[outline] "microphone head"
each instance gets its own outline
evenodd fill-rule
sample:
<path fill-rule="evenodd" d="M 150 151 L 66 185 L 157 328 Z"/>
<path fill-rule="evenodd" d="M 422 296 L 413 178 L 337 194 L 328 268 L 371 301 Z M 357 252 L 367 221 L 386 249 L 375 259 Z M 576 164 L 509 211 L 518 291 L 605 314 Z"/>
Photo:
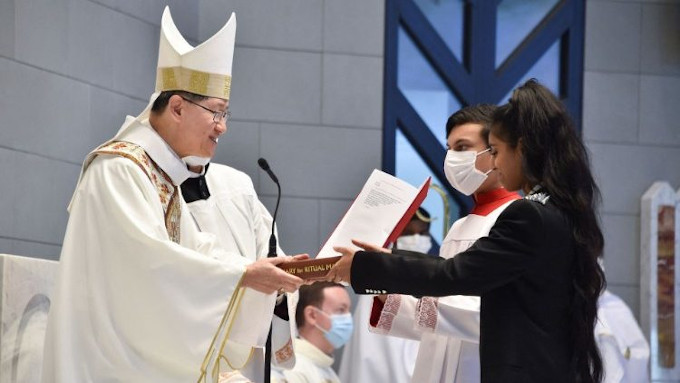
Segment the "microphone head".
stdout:
<path fill-rule="evenodd" d="M 258 160 L 258 164 L 262 170 L 267 171 L 270 169 L 268 162 L 263 158 L 259 158 Z"/>

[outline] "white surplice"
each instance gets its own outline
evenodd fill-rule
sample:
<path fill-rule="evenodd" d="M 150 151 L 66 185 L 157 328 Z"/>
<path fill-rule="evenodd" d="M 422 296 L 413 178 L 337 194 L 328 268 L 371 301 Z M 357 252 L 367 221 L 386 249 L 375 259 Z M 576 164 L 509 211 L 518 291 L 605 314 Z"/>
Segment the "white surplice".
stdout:
<path fill-rule="evenodd" d="M 604 383 L 649 383 L 649 368 L 650 350 L 649 345 L 631 311 L 622 299 L 606 290 L 600 297 L 598 304 L 598 318 L 595 329 L 596 340 L 600 349 L 605 371 Z"/>
<path fill-rule="evenodd" d="M 412 377 L 420 341 L 392 336 L 386 336 L 371 332 L 366 324 L 369 323 L 374 296 L 359 295 L 353 316 L 355 325 L 351 338 L 344 347 L 338 375 L 343 383 L 374 382 L 409 383 Z"/>
<path fill-rule="evenodd" d="M 211 163 L 205 175 L 210 197 L 204 200 L 198 200 L 187 204 L 195 223 L 201 232 L 216 234 L 217 243 L 231 254 L 239 254 L 251 261 L 267 257 L 272 226 L 272 217 L 258 198 L 249 175 L 228 166 L 216 163 Z M 272 326 L 272 364 L 288 368 L 294 365 L 294 354 L 291 347 L 288 353 L 284 349 L 292 346 L 292 339 L 295 333 L 295 311 L 298 294 L 287 294 L 287 302 L 290 321 L 285 321 L 275 316 Z M 252 324 L 255 318 L 268 317 L 272 310 L 270 296 L 248 289 L 241 304 L 247 309 L 249 315 L 244 322 L 236 322 L 233 331 L 247 331 Z M 264 381 L 264 348 L 257 348 L 248 364 L 241 369 L 242 374 L 256 382 Z M 229 342 L 226 349 L 242 348 L 242 346 Z M 278 255 L 283 255 L 282 250 L 278 249 Z M 287 356 L 286 360 L 281 360 L 281 356 Z"/>
<path fill-rule="evenodd" d="M 180 243 L 173 242 L 169 237 L 158 192 L 144 171 L 132 160 L 120 156 L 100 155 L 85 165 L 73 198 L 60 261 L 60 268 L 48 321 L 43 370 L 43 382 L 73 383 L 102 382 L 193 382 L 198 380 L 201 366 L 214 334 L 228 305 L 233 304 L 228 335 L 231 342 L 243 345 L 247 351 L 226 349 L 227 361 L 237 368 L 247 361 L 252 347 L 263 346 L 272 317 L 274 294 L 263 299 L 259 306 L 247 303 L 252 291 L 239 287 L 245 268 L 253 260 L 218 247 L 214 235 L 198 232 L 185 203 L 181 200 Z M 116 139 L 135 143 L 143 148 L 155 163 L 169 175 L 174 185 L 180 185 L 189 175 L 186 166 L 149 125 L 147 121 L 129 117 Z"/>
<path fill-rule="evenodd" d="M 334 360 L 332 356 L 326 354 L 321 350 L 306 340 L 299 338 L 294 340 L 296 359 L 296 363 L 294 368 L 289 370 L 274 370 L 272 376 L 272 383 L 340 383 L 339 379 L 332 367 Z"/>
<path fill-rule="evenodd" d="M 369 331 L 408 339 L 421 340 L 411 382 L 418 383 L 478 383 L 480 379 L 479 348 L 479 318 L 480 298 L 469 296 L 451 296 L 439 298 L 424 297 L 420 300 L 410 296 L 391 294 L 387 298 L 376 326 L 371 326 Z M 503 204 L 486 215 L 471 214 L 456 221 L 443 241 L 440 250 L 440 256 L 448 259 L 467 249 L 479 238 L 487 235 L 501 213 L 512 201 Z M 355 363 L 355 368 L 362 368 Z M 381 370 L 382 366 L 373 369 Z"/>

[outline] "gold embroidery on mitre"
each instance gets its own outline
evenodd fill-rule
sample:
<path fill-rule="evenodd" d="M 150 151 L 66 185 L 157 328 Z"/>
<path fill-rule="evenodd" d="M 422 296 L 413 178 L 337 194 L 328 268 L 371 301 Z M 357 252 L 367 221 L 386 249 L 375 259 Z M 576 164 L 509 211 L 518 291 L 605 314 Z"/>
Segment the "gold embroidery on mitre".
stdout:
<path fill-rule="evenodd" d="M 191 71 L 189 75 L 189 79 L 188 86 L 190 92 L 203 95 L 207 93 L 208 89 L 208 84 L 210 77 L 208 73 L 196 71 Z"/>
<path fill-rule="evenodd" d="M 165 90 L 178 89 L 177 77 L 175 72 L 175 68 L 161 68 L 159 73 L 161 77 L 161 87 Z"/>
<path fill-rule="evenodd" d="M 230 92 L 231 88 L 231 77 L 229 76 L 222 76 L 224 77 L 223 82 L 224 86 L 223 87 L 223 93 L 225 96 L 221 98 L 229 99 Z"/>
<path fill-rule="evenodd" d="M 179 67 L 168 67 L 164 68 L 159 68 L 157 74 L 157 82 L 156 91 L 164 91 L 181 90 L 205 96 L 225 99 L 229 99 L 231 87 L 231 76 L 200 71 Z"/>

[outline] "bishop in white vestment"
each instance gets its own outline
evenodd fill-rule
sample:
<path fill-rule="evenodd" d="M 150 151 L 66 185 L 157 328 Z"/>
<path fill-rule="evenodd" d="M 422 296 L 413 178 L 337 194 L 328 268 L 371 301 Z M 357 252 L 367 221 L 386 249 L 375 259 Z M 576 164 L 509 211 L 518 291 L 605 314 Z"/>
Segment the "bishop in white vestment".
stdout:
<path fill-rule="evenodd" d="M 162 17 L 156 89 L 146 109 L 137 117 L 128 117 L 116 136 L 96 149 L 87 156 L 69 208 L 70 214 L 62 249 L 60 268 L 48 321 L 44 356 L 43 383 L 136 382 L 192 382 L 245 381 L 238 370 L 247 365 L 255 349 L 264 345 L 271 320 L 277 290 L 294 292 L 303 281 L 275 267 L 287 258 L 253 260 L 259 255 L 236 252 L 234 248 L 223 248 L 215 233 L 201 232 L 182 198 L 179 186 L 192 174 L 188 169 L 191 157 L 212 158 L 220 135 L 225 133 L 236 23 L 234 15 L 222 29 L 195 49 L 180 35 L 167 8 Z M 232 233 L 245 241 L 255 237 Z"/>

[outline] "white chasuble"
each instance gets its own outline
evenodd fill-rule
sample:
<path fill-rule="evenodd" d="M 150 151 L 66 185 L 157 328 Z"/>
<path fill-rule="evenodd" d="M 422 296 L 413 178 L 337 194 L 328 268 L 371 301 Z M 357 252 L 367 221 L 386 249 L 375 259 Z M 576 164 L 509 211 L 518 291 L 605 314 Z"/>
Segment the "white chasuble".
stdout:
<path fill-rule="evenodd" d="M 249 260 L 219 247 L 212 236 L 198 231 L 184 202 L 180 200 L 179 243 L 173 242 L 166 227 L 164 207 L 156 187 L 141 167 L 129 158 L 115 155 L 100 155 L 87 160 L 70 206 L 70 214 L 62 249 L 59 272 L 49 316 L 44 355 L 43 382 L 71 383 L 76 382 L 194 382 L 198 380 L 206 353 L 228 306 L 233 319 L 243 305 L 240 282 Z M 152 160 L 169 176 L 176 187 L 189 175 L 186 166 L 146 123 L 128 119 L 130 126 L 118 140 L 131 142 L 143 147 Z M 246 345 L 258 346 L 262 335 L 242 333 L 239 340 Z M 207 366 L 208 381 L 212 381 L 211 366 Z M 235 335 L 233 325 L 225 335 Z"/>
<path fill-rule="evenodd" d="M 650 381 L 649 376 L 650 347 L 639 325 L 630 309 L 621 298 L 605 290 L 598 300 L 598 318 L 595 328 L 595 336 L 604 365 L 605 376 L 602 383 L 646 383 Z"/>

